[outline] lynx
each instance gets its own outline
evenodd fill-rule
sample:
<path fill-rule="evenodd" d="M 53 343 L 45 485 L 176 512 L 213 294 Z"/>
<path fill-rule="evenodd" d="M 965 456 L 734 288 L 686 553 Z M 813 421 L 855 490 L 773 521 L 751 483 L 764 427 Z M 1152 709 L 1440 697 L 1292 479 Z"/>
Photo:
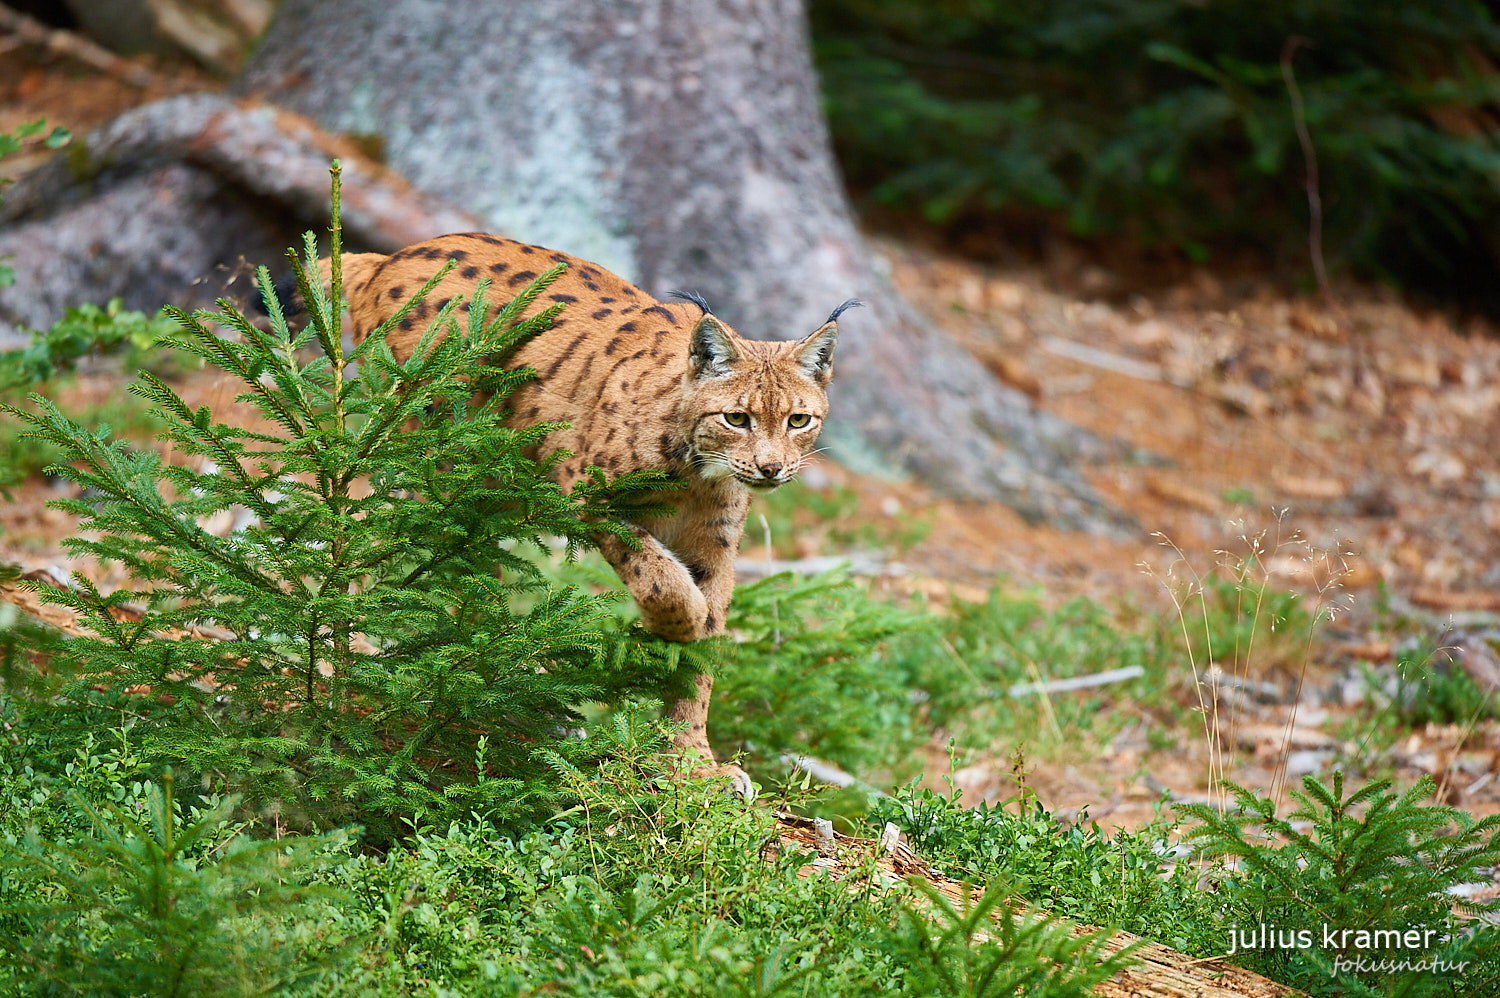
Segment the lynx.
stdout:
<path fill-rule="evenodd" d="M 557 482 L 567 491 L 594 464 L 612 476 L 643 469 L 664 471 L 685 483 L 685 489 L 664 495 L 676 507 L 672 515 L 632 523 L 637 548 L 600 534 L 600 549 L 639 606 L 645 628 L 665 639 L 684 643 L 722 632 L 734 585 L 734 564 L 752 493 L 771 491 L 793 479 L 813 449 L 826 416 L 838 317 L 857 300 L 841 303 L 822 325 L 800 340 L 779 342 L 742 339 L 695 294 L 673 292 L 682 301 L 660 302 L 621 278 L 585 260 L 493 235 L 469 233 L 441 237 L 392 253 L 343 256 L 344 285 L 353 337 L 359 341 L 388 318 L 450 259 L 457 264 L 388 338 L 398 359 L 410 354 L 431 317 L 457 294 L 468 296 L 482 278 L 491 280 L 490 301 L 504 301 L 558 262 L 568 267 L 531 308 L 533 313 L 560 301 L 567 306 L 551 328 L 519 348 L 512 363 L 534 369 L 537 376 L 514 396 L 513 422 L 563 421 L 570 425 L 549 435 L 546 449 L 565 448 L 574 456 L 556 466 Z M 730 776 L 747 797 L 754 789 L 739 767 L 714 765 L 706 730 L 712 680 L 698 677 L 696 697 L 669 704 L 669 717 L 683 725 L 678 747 L 707 759 L 706 771 Z"/>

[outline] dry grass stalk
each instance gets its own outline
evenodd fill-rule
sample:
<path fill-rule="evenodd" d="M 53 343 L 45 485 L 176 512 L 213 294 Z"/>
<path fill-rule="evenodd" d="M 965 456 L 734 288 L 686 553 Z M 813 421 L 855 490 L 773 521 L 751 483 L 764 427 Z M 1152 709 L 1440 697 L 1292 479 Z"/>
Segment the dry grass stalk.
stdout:
<path fill-rule="evenodd" d="M 1192 674 L 1209 757 L 1207 781 L 1221 810 L 1229 804 L 1225 782 L 1234 766 L 1243 714 L 1238 697 L 1222 695 L 1221 687 L 1234 694 L 1250 685 L 1252 663 L 1257 664 L 1257 641 L 1265 630 L 1275 635 L 1281 622 L 1269 615 L 1268 596 L 1278 588 L 1290 590 L 1298 582 L 1312 589 L 1305 634 L 1296 635 L 1299 645 L 1292 661 L 1296 673 L 1290 711 L 1284 724 L 1269 796 L 1280 802 L 1286 790 L 1286 771 L 1311 654 L 1312 639 L 1319 625 L 1349 608 L 1352 597 L 1342 584 L 1352 573 L 1352 552 L 1337 543 L 1332 549 L 1315 546 L 1299 531 L 1285 530 L 1286 509 L 1274 510 L 1274 527 L 1251 531 L 1242 520 L 1229 524 L 1238 533 L 1240 551 L 1219 550 L 1217 569 L 1232 582 L 1236 602 L 1228 620 L 1234 635 L 1233 648 L 1215 647 L 1214 607 L 1210 605 L 1212 584 L 1170 538 L 1159 532 L 1153 536 L 1174 555 L 1163 575 L 1143 562 L 1142 569 L 1160 583 L 1172 602 Z M 1248 623 L 1247 637 L 1238 625 L 1242 620 Z"/>

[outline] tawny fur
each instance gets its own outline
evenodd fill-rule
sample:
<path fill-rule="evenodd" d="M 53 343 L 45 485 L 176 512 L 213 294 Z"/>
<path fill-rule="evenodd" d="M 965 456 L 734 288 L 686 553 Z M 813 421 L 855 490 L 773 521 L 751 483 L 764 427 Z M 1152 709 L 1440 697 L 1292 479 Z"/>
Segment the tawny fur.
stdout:
<path fill-rule="evenodd" d="M 734 584 L 734 564 L 753 489 L 770 490 L 794 477 L 814 447 L 828 409 L 826 393 L 837 329 L 833 318 L 799 341 L 745 340 L 697 304 L 660 302 L 608 271 L 578 258 L 491 235 L 469 233 L 441 237 L 390 254 L 345 255 L 341 262 L 353 338 L 361 341 L 421 288 L 451 258 L 457 265 L 387 338 L 398 359 L 409 355 L 433 317 L 454 295 L 469 299 L 478 281 L 490 278 L 489 302 L 505 303 L 540 274 L 561 262 L 568 268 L 530 308 L 528 315 L 560 302 L 567 306 L 552 328 L 522 346 L 512 364 L 535 369 L 537 377 L 513 395 L 515 424 L 562 421 L 571 425 L 548 436 L 546 449 L 566 448 L 574 455 L 556 468 L 560 486 L 568 490 L 592 464 L 614 476 L 641 469 L 665 471 L 686 483 L 686 490 L 667 494 L 676 507 L 673 515 L 636 522 L 639 550 L 602 535 L 600 548 L 639 605 L 646 628 L 665 639 L 686 642 L 722 631 Z M 711 679 L 700 676 L 698 697 L 671 705 L 671 717 L 686 724 L 681 744 L 711 759 L 705 728 Z"/>

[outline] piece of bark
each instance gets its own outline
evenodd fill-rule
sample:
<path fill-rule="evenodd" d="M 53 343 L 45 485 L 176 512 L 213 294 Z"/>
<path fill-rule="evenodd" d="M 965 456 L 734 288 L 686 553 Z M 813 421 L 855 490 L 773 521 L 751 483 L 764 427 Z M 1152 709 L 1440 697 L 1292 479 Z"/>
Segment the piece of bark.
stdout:
<path fill-rule="evenodd" d="M 1214 515 L 1222 515 L 1225 509 L 1225 504 L 1218 496 L 1166 474 L 1147 474 L 1145 481 L 1147 491 L 1157 498 L 1183 505 Z"/>
<path fill-rule="evenodd" d="M 1271 480 L 1281 494 L 1294 498 L 1330 502 L 1346 498 L 1352 492 L 1349 483 L 1339 478 L 1295 475 L 1276 469 L 1271 472 Z"/>
<path fill-rule="evenodd" d="M 1410 594 L 1410 602 L 1426 608 L 1443 612 L 1468 611 L 1500 612 L 1500 593 L 1481 591 L 1464 592 L 1430 589 L 1417 589 Z"/>
<path fill-rule="evenodd" d="M 1123 356 L 1086 344 L 1053 336 L 1048 336 L 1041 339 L 1042 349 L 1057 356 L 1113 373 L 1148 382 L 1163 383 L 1167 380 L 1160 365 Z"/>
<path fill-rule="evenodd" d="M 1038 403 L 1046 392 L 1041 380 L 1018 354 L 1005 347 L 978 337 L 969 337 L 964 346 L 997 378 L 1004 384 L 1023 393 L 1034 403 Z"/>

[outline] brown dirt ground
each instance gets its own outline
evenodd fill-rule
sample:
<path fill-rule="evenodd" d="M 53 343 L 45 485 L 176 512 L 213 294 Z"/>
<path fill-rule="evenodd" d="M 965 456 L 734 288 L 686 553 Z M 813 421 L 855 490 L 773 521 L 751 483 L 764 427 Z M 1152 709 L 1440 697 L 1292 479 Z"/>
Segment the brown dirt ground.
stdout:
<path fill-rule="evenodd" d="M 1412 732 L 1378 754 L 1358 739 L 1371 728 L 1363 706 L 1343 704 L 1338 683 L 1360 662 L 1387 666 L 1398 646 L 1374 604 L 1381 599 L 1434 634 L 1489 633 L 1500 609 L 1500 340 L 1490 323 L 1411 307 L 1379 287 L 1341 287 L 1335 306 L 1266 291 L 1231 301 L 1206 270 L 1177 288 L 1120 305 L 1094 300 L 1039 268 L 993 268 L 888 240 L 881 243 L 901 291 L 1008 383 L 1031 395 L 1037 406 L 1120 444 L 1111 459 L 1084 470 L 1101 497 L 1133 517 L 1140 530 L 1125 539 L 1085 537 L 1026 522 L 1007 508 L 931 497 L 917 486 L 862 482 L 857 486 L 872 518 L 893 495 L 905 509 L 931 509 L 934 528 L 903 560 L 925 576 L 906 584 L 927 591 L 945 587 L 967 597 L 998 575 L 1042 586 L 1049 602 L 1080 593 L 1113 602 L 1124 596 L 1172 614 L 1166 591 L 1258 548 L 1273 584 L 1349 610 L 1319 630 L 1310 646 L 1250 665 L 1250 676 L 1280 683 L 1289 701 L 1304 663 L 1307 669 L 1292 752 L 1343 764 L 1408 780 L 1430 771 L 1448 800 L 1483 814 L 1500 808 L 1493 775 L 1500 766 L 1500 733 L 1493 724 Z M 1146 818 L 1162 786 L 1190 799 L 1206 796 L 1210 752 L 1203 732 L 1180 732 L 1176 748 L 1151 751 L 1141 731 L 1095 747 L 1090 761 L 1032 760 L 1029 780 L 1045 801 L 1066 811 L 1090 804 L 1094 816 L 1129 823 Z M 1291 705 L 1247 706 L 1233 739 L 1240 745 L 1230 776 L 1251 787 L 1270 787 Z M 1016 741 L 1000 739 L 996 755 L 973 762 L 959 774 L 971 796 L 1013 793 L 1007 753 Z M 1189 708 L 1195 699 L 1185 654 L 1178 703 Z M 947 769 L 946 753 L 934 750 L 932 778 Z M 1165 719 L 1145 710 L 1141 723 L 1158 727 Z"/>
<path fill-rule="evenodd" d="M 906 571 L 885 573 L 877 583 L 892 592 L 973 598 L 997 580 L 1038 587 L 1049 604 L 1077 594 L 1170 609 L 1163 584 L 1238 556 L 1265 530 L 1263 562 L 1276 584 L 1353 602 L 1353 611 L 1319 634 L 1309 650 L 1251 672 L 1291 688 L 1304 664 L 1307 681 L 1294 737 L 1281 735 L 1291 705 L 1248 706 L 1222 742 L 1239 745 L 1230 774 L 1248 786 L 1268 787 L 1283 744 L 1410 780 L 1423 771 L 1439 777 L 1446 799 L 1485 814 L 1500 808 L 1500 728 L 1409 731 L 1373 759 L 1358 739 L 1359 707 L 1345 707 L 1332 692 L 1355 660 L 1388 665 L 1394 646 L 1371 607 L 1381 586 L 1393 607 L 1438 628 L 1451 616 L 1464 628 L 1494 628 L 1500 604 L 1500 338 L 1488 323 L 1410 307 L 1382 288 L 1344 287 L 1335 306 L 1272 292 L 1232 296 L 1204 269 L 1174 288 L 1122 299 L 1115 276 L 1084 265 L 1060 279 L 1053 269 L 989 266 L 881 237 L 898 288 L 941 328 L 1039 407 L 1115 443 L 1110 459 L 1083 469 L 1099 495 L 1134 518 L 1139 531 L 1120 538 L 1088 537 L 1025 521 L 1005 506 L 936 497 L 919 483 L 866 479 L 825 464 L 821 481 L 855 489 L 864 521 L 889 532 L 915 515 L 931 520 L 928 536 L 898 556 Z M 1172 719 L 1152 706 L 1121 702 L 1111 710 L 1132 719 L 1113 737 L 1040 758 L 1030 749 L 1027 780 L 1048 805 L 1070 813 L 1085 806 L 1108 824 L 1145 821 L 1165 787 L 1190 800 L 1207 796 L 1210 741 L 1201 730 L 1161 731 Z M 40 116 L 79 133 L 144 100 L 219 84 L 186 67 L 148 63 L 157 81 L 141 90 L 62 59 L 23 53 L 0 60 L 0 130 Z M 0 557 L 35 569 L 66 564 L 57 543 L 69 527 L 65 516 L 45 508 L 51 487 L 31 481 L 0 510 Z M 1012 787 L 1010 756 L 1022 737 L 1000 732 L 994 745 L 971 756 L 957 776 L 970 798 L 1004 796 Z M 187 380 L 180 387 L 191 404 L 224 404 L 228 393 L 222 383 Z M 78 379 L 79 400 L 119 392 L 119 379 L 99 372 Z M 1196 698 L 1186 660 L 1181 685 L 1168 694 L 1185 707 Z M 35 150 L 5 162 L 12 175 L 41 161 Z M 936 736 L 928 767 L 934 779 L 948 767 Z M 817 553 L 812 524 L 791 554 Z M 1107 301 L 1090 289 L 1111 288 Z"/>

